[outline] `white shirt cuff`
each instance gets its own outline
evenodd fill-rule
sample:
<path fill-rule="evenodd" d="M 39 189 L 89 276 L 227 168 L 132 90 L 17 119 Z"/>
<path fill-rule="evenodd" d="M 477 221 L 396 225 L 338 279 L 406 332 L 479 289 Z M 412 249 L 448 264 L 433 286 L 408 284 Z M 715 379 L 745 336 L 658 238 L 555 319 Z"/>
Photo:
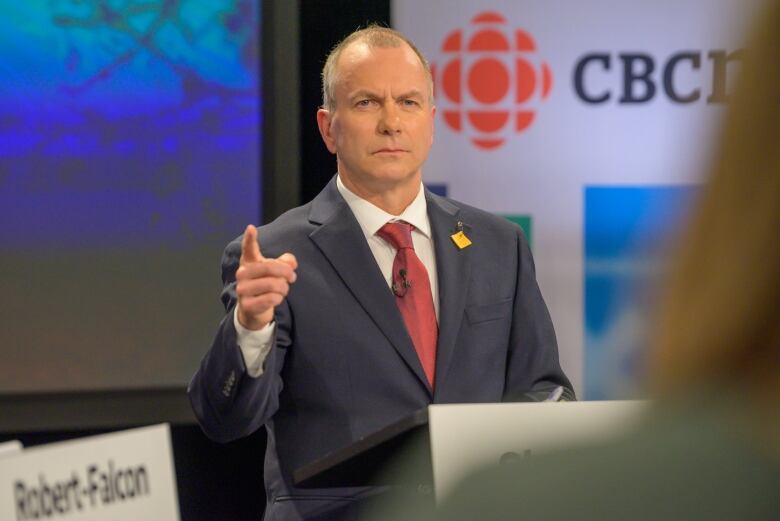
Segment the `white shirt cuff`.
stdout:
<path fill-rule="evenodd" d="M 252 377 L 258 377 L 262 375 L 264 371 L 263 364 L 271 348 L 275 330 L 275 323 L 273 320 L 263 328 L 259 330 L 251 330 L 244 327 L 239 323 L 237 316 L 237 305 L 233 314 L 233 321 L 237 336 L 237 343 L 240 347 L 248 374 Z"/>

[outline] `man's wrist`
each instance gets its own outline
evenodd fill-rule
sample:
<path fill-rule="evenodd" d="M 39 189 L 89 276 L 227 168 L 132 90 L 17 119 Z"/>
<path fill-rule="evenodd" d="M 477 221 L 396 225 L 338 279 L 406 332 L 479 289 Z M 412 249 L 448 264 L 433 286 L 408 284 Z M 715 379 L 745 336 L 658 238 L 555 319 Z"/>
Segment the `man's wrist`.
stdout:
<path fill-rule="evenodd" d="M 259 330 L 251 330 L 244 327 L 238 320 L 237 307 L 233 314 L 233 321 L 236 332 L 236 341 L 242 354 L 248 374 L 253 377 L 260 377 L 263 373 L 263 364 L 271 348 L 273 339 L 275 332 L 275 322 L 271 321 Z"/>

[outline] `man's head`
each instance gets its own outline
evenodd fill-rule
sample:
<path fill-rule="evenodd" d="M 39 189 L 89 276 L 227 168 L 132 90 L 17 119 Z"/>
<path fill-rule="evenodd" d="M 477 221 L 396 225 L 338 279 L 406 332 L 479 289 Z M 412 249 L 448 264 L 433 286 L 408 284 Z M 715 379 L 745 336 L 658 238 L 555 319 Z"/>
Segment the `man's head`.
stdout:
<path fill-rule="evenodd" d="M 351 34 L 333 49 L 323 70 L 323 106 L 317 113 L 318 125 L 325 144 L 332 153 L 336 154 L 340 176 L 348 188 L 365 197 L 399 189 L 416 192 L 421 178 L 421 166 L 427 157 L 433 139 L 433 118 L 435 111 L 432 102 L 432 84 L 430 70 L 424 58 L 403 35 L 391 29 L 373 26 Z"/>

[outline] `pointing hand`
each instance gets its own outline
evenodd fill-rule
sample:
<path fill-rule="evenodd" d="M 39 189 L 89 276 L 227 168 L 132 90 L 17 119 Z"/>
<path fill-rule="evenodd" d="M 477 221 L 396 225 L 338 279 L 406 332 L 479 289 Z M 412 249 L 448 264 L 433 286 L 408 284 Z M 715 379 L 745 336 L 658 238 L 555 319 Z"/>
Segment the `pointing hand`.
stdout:
<path fill-rule="evenodd" d="M 297 259 L 290 253 L 286 253 L 275 259 L 264 258 L 261 252 L 257 237 L 257 230 L 255 226 L 247 225 L 242 241 L 240 263 L 236 275 L 236 291 L 238 298 L 237 318 L 240 324 L 250 330 L 260 330 L 272 321 L 275 307 L 283 302 L 289 291 L 289 285 L 296 281 Z"/>

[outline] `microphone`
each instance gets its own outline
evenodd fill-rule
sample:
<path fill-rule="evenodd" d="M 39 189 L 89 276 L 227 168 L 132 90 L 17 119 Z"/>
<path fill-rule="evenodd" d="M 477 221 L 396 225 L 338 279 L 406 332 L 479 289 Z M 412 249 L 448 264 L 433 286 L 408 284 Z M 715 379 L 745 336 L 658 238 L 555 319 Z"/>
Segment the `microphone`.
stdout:
<path fill-rule="evenodd" d="M 411 288 L 412 283 L 407 277 L 407 271 L 404 267 L 399 270 L 399 275 L 401 279 L 399 287 L 398 282 L 394 280 L 392 284 L 392 290 L 396 297 L 404 297 L 406 294 L 409 288 Z"/>

